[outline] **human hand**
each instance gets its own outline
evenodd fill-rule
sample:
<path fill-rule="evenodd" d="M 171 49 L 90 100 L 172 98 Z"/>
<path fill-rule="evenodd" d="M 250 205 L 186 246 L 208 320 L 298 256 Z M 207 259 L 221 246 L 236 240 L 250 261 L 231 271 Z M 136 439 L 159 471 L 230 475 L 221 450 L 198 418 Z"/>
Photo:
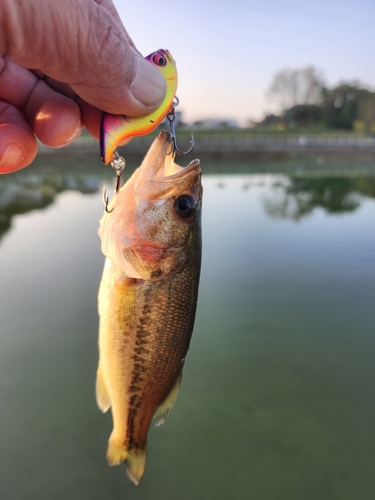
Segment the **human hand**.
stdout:
<path fill-rule="evenodd" d="M 68 145 L 79 136 L 84 126 L 98 140 L 102 110 L 132 116 L 148 114 L 160 105 L 165 95 L 166 83 L 161 74 L 140 55 L 126 31 L 111 0 L 32 0 L 0 0 L 0 64 L 0 173 L 9 173 L 29 165 L 37 154 L 37 138 L 46 145 L 57 148 Z"/>

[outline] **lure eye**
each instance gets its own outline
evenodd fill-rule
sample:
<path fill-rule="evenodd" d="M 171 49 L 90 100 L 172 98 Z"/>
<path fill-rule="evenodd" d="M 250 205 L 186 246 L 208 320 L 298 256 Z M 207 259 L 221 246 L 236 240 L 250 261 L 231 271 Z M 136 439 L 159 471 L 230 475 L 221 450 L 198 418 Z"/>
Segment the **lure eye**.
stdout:
<path fill-rule="evenodd" d="M 165 66 L 167 61 L 166 62 L 166 58 L 157 53 L 155 53 L 152 57 L 152 62 L 158 66 Z"/>
<path fill-rule="evenodd" d="M 174 203 L 174 210 L 178 218 L 185 219 L 191 218 L 194 215 L 196 207 L 196 203 L 195 199 L 191 196 L 186 194 L 183 194 L 176 199 Z"/>

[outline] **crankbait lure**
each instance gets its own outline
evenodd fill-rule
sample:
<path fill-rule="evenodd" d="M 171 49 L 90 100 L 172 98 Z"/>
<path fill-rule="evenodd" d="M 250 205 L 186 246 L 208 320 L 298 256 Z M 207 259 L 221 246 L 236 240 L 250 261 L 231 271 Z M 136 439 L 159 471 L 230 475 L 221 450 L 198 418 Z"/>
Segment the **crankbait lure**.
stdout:
<path fill-rule="evenodd" d="M 167 85 L 165 99 L 158 109 L 148 115 L 140 117 L 128 117 L 124 115 L 118 114 L 103 113 L 100 135 L 100 145 L 101 157 L 104 164 L 109 164 L 113 158 L 117 146 L 122 142 L 133 137 L 138 136 L 146 135 L 150 133 L 164 120 L 167 115 L 173 108 L 173 103 L 177 87 L 178 78 L 176 65 L 172 56 L 168 50 L 160 49 L 145 58 L 159 70 L 165 78 Z"/>

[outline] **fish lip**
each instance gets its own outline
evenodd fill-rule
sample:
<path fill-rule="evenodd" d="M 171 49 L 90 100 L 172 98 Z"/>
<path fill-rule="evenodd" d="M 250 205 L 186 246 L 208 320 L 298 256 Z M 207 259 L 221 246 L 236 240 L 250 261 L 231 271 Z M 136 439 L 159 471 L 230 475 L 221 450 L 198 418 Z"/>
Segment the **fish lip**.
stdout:
<path fill-rule="evenodd" d="M 171 196 L 182 190 L 188 190 L 195 184 L 200 184 L 201 169 L 199 159 L 192 160 L 186 167 L 181 167 L 174 163 L 173 158 L 169 157 L 167 153 L 170 149 L 171 134 L 164 129 L 154 141 L 149 150 L 140 168 L 134 192 L 136 197 L 143 197 L 150 200 L 154 200 Z M 169 169 L 172 173 L 169 175 L 165 175 Z"/>
<path fill-rule="evenodd" d="M 186 167 L 180 167 L 176 164 L 182 170 L 170 175 L 160 175 L 164 170 L 165 166 L 165 162 L 169 155 L 172 136 L 170 132 L 162 130 L 152 144 L 141 166 L 141 177 L 143 181 L 154 180 L 161 181 L 180 179 L 189 176 L 193 170 L 200 171 L 200 159 L 193 159 Z"/>
<path fill-rule="evenodd" d="M 158 178 L 158 180 L 160 180 L 164 182 L 167 182 L 185 179 L 194 173 L 200 172 L 201 171 L 200 160 L 198 159 L 194 159 L 185 167 L 181 167 L 184 169 L 179 172 L 169 175 Z"/>
<path fill-rule="evenodd" d="M 155 185 L 159 184 L 164 186 L 164 190 L 165 194 L 169 193 L 169 196 L 173 194 L 177 196 L 183 192 L 183 191 L 190 190 L 201 193 L 201 177 L 202 173 L 199 159 L 194 159 L 185 167 L 180 167 L 184 169 L 176 173 L 151 180 L 150 183 Z M 200 198 L 201 194 L 197 197 Z"/>

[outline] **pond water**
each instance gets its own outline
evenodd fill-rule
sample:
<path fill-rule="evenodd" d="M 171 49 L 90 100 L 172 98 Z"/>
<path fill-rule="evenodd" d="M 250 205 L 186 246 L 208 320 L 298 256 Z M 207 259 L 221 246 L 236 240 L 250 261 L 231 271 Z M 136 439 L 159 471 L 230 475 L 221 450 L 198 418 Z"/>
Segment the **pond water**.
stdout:
<path fill-rule="evenodd" d="M 103 263 L 97 229 L 103 209 L 100 190 L 101 176 L 40 175 L 31 170 L 19 176 L 3 178 L 0 188 L 0 268 L 1 278 L 0 389 L 0 499 L 5 500 L 95 500 L 99 499 L 206 500 L 236 499 L 277 500 L 369 500 L 375 493 L 375 429 L 375 315 L 374 302 L 375 280 L 375 169 L 373 176 L 300 177 L 278 174 L 204 175 L 203 235 L 204 245 L 201 285 L 195 329 L 186 362 L 180 398 L 164 426 L 150 429 L 147 469 L 138 488 L 129 482 L 123 466 L 109 468 L 104 457 L 112 418 L 96 409 L 94 387 L 97 358 L 97 292 Z"/>

